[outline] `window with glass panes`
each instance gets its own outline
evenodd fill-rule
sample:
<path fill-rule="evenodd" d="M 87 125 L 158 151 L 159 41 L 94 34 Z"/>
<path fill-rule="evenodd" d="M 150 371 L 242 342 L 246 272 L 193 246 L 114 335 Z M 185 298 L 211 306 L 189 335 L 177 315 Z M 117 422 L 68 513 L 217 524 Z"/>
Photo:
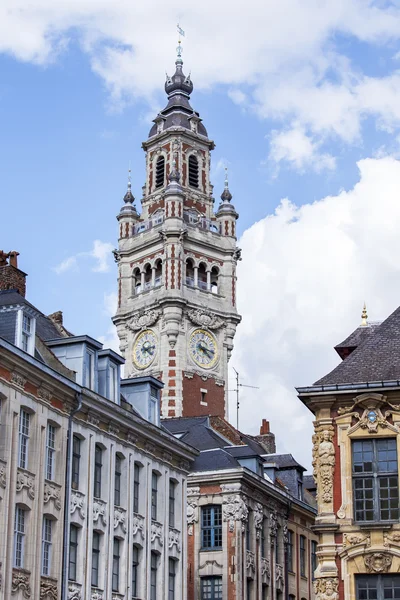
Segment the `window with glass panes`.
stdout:
<path fill-rule="evenodd" d="M 46 478 L 51 481 L 54 477 L 55 461 L 55 427 L 50 424 L 47 425 L 46 446 Z"/>
<path fill-rule="evenodd" d="M 357 440 L 352 442 L 353 468 L 354 515 L 356 521 L 398 521 L 399 517 L 398 465 L 397 456 L 396 438 Z"/>
<path fill-rule="evenodd" d="M 201 579 L 201 600 L 222 600 L 222 577 L 218 576 L 213 576 L 211 577 L 205 577 Z"/>
<path fill-rule="evenodd" d="M 356 577 L 356 600 L 400 600 L 400 575 L 396 574 L 389 574 L 387 575 L 361 575 Z"/>
<path fill-rule="evenodd" d="M 306 577 L 306 540 L 305 536 L 301 535 L 300 534 L 299 541 L 299 550 L 300 570 L 300 574 L 302 577 Z"/>
<path fill-rule="evenodd" d="M 169 526 L 174 528 L 175 524 L 175 494 L 176 484 L 175 482 L 170 480 L 169 485 Z"/>
<path fill-rule="evenodd" d="M 113 547 L 113 555 L 112 578 L 112 591 L 119 591 L 120 563 L 120 541 L 118 538 L 114 538 Z"/>
<path fill-rule="evenodd" d="M 152 478 L 151 499 L 151 519 L 156 521 L 157 519 L 157 508 L 158 486 L 158 477 L 157 473 L 153 471 L 152 474 Z"/>
<path fill-rule="evenodd" d="M 101 491 L 102 469 L 102 457 L 103 451 L 101 447 L 96 443 L 95 450 L 95 454 L 94 477 L 94 498 L 101 498 Z"/>
<path fill-rule="evenodd" d="M 122 464 L 122 460 L 120 456 L 116 455 L 115 459 L 115 463 L 114 486 L 114 503 L 117 507 L 121 505 L 121 486 Z"/>
<path fill-rule="evenodd" d="M 246 523 L 246 550 L 251 550 L 251 512 L 249 509 L 248 517 Z"/>
<path fill-rule="evenodd" d="M 313 580 L 315 579 L 315 574 L 314 576 L 315 570 L 316 570 L 318 565 L 317 548 L 317 542 L 312 540 L 311 543 L 311 567 L 312 571 L 311 575 Z"/>
<path fill-rule="evenodd" d="M 213 549 L 222 548 L 222 509 L 220 505 L 204 506 L 201 512 L 201 544 L 203 549 Z"/>
<path fill-rule="evenodd" d="M 92 587 L 99 587 L 99 579 L 100 557 L 100 535 L 97 531 L 93 531 L 92 548 L 92 560 L 91 583 Z"/>
<path fill-rule="evenodd" d="M 81 442 L 80 438 L 75 435 L 73 437 L 72 466 L 72 470 L 71 483 L 73 489 L 79 489 L 80 462 L 81 454 L 80 455 Z"/>
<path fill-rule="evenodd" d="M 173 559 L 169 558 L 169 573 L 168 594 L 168 600 L 175 600 L 175 588 L 176 566 L 176 561 Z"/>
<path fill-rule="evenodd" d="M 157 600 L 157 576 L 158 558 L 157 554 L 155 552 L 151 552 L 151 557 L 150 584 L 150 600 Z"/>
<path fill-rule="evenodd" d="M 138 583 L 138 578 L 139 570 L 138 572 L 139 562 L 139 550 L 137 546 L 133 546 L 132 551 L 132 598 L 137 598 L 139 590 Z"/>
<path fill-rule="evenodd" d="M 265 531 L 266 523 L 266 519 L 264 518 L 262 522 L 261 533 L 260 543 L 261 547 L 261 555 L 262 557 L 266 557 L 266 540 Z"/>
<path fill-rule="evenodd" d="M 25 537 L 26 515 L 26 511 L 17 505 L 15 512 L 14 537 L 14 567 L 20 568 L 24 568 L 24 555 Z"/>
<path fill-rule="evenodd" d="M 26 411 L 22 409 L 20 412 L 19 423 L 19 437 L 18 460 L 18 466 L 25 469 L 28 468 L 28 450 L 29 438 L 30 418 L 30 414 Z"/>
<path fill-rule="evenodd" d="M 23 314 L 22 325 L 22 349 L 26 352 L 28 352 L 29 347 L 29 343 L 32 333 L 32 324 L 31 317 L 25 314 Z"/>
<path fill-rule="evenodd" d="M 292 572 L 294 571 L 293 552 L 293 547 L 294 533 L 290 530 L 288 530 L 287 543 L 287 566 L 289 571 Z"/>
<path fill-rule="evenodd" d="M 133 509 L 134 513 L 139 513 L 140 491 L 140 472 L 141 466 L 136 463 L 135 462 L 134 469 L 133 500 Z"/>
<path fill-rule="evenodd" d="M 52 525 L 53 523 L 51 519 L 46 517 L 43 519 L 42 530 L 42 575 L 47 576 L 51 575 L 51 559 L 52 537 Z"/>
<path fill-rule="evenodd" d="M 69 554 L 69 573 L 68 575 L 69 579 L 75 581 L 77 578 L 77 566 L 78 544 L 78 527 L 74 525 L 71 525 L 70 528 Z"/>
<path fill-rule="evenodd" d="M 251 600 L 252 594 L 252 585 L 253 581 L 252 580 L 248 578 L 246 582 L 246 594 L 247 600 Z"/>

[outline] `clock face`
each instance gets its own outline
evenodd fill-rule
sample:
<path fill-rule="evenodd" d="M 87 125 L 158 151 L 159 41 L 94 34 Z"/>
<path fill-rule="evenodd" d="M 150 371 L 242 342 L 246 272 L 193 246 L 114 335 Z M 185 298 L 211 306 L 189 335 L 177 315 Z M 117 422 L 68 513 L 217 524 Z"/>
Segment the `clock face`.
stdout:
<path fill-rule="evenodd" d="M 133 362 L 137 368 L 144 369 L 151 365 L 156 355 L 157 345 L 157 341 L 155 333 L 152 330 L 148 329 L 141 332 L 136 339 L 133 348 Z"/>
<path fill-rule="evenodd" d="M 218 359 L 218 351 L 217 342 L 214 336 L 204 329 L 197 329 L 192 332 L 189 341 L 189 352 L 194 362 L 202 368 L 210 368 L 214 367 Z"/>

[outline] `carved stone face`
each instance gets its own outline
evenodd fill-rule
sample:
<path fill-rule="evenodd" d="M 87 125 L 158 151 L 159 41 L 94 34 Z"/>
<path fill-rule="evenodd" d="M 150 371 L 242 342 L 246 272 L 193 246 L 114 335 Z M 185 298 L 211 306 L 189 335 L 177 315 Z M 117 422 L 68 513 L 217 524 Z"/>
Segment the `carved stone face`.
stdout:
<path fill-rule="evenodd" d="M 326 592 L 330 595 L 332 595 L 333 591 L 333 586 L 332 582 L 328 580 L 326 583 Z"/>
<path fill-rule="evenodd" d="M 326 429 L 324 432 L 323 430 L 323 440 L 326 441 L 330 441 L 330 438 L 329 433 Z"/>

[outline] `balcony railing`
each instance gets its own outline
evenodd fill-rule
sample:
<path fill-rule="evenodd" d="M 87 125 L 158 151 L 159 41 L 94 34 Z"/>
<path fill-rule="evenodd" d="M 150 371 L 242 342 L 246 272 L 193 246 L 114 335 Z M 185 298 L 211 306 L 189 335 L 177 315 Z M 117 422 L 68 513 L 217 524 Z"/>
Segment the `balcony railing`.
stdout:
<path fill-rule="evenodd" d="M 215 221 L 213 221 L 204 217 L 198 217 L 189 213 L 184 212 L 183 219 L 189 226 L 196 227 L 200 229 L 207 230 L 216 233 L 220 233 L 220 229 L 219 224 Z"/>
<path fill-rule="evenodd" d="M 150 230 L 155 227 L 162 224 L 164 221 L 164 215 L 163 215 L 153 218 L 149 219 L 149 220 L 137 223 L 133 228 L 133 232 L 132 235 L 134 236 L 144 232 Z"/>

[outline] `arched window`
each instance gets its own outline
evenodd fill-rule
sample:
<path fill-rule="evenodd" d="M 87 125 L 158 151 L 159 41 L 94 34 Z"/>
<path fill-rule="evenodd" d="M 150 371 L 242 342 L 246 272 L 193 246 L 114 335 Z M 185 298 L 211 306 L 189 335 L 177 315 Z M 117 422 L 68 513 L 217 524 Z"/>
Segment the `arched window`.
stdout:
<path fill-rule="evenodd" d="M 189 186 L 197 188 L 199 187 L 199 167 L 197 158 L 193 155 L 191 155 L 190 154 L 188 164 L 189 162 Z"/>
<path fill-rule="evenodd" d="M 204 263 L 200 263 L 200 264 L 198 268 L 198 287 L 203 290 L 207 290 L 207 274 L 206 267 Z"/>
<path fill-rule="evenodd" d="M 132 291 L 134 295 L 135 295 L 139 294 L 142 290 L 141 289 L 141 274 L 139 268 L 136 268 L 133 273 L 133 284 L 132 282 L 133 289 Z"/>
<path fill-rule="evenodd" d="M 165 169 L 165 160 L 164 156 L 159 156 L 156 163 L 155 187 L 158 188 L 163 187 L 164 183 Z"/>
<path fill-rule="evenodd" d="M 151 288 L 152 278 L 152 272 L 150 264 L 146 264 L 144 268 L 144 290 L 147 290 Z"/>
<path fill-rule="evenodd" d="M 219 293 L 218 292 L 218 281 L 219 271 L 217 267 L 213 267 L 211 271 L 211 292 L 215 294 Z"/>
<path fill-rule="evenodd" d="M 158 287 L 162 285 L 162 260 L 158 259 L 155 264 L 155 274 L 154 287 Z"/>
<path fill-rule="evenodd" d="M 186 284 L 187 286 L 194 287 L 194 264 L 193 260 L 189 258 L 186 262 Z"/>

